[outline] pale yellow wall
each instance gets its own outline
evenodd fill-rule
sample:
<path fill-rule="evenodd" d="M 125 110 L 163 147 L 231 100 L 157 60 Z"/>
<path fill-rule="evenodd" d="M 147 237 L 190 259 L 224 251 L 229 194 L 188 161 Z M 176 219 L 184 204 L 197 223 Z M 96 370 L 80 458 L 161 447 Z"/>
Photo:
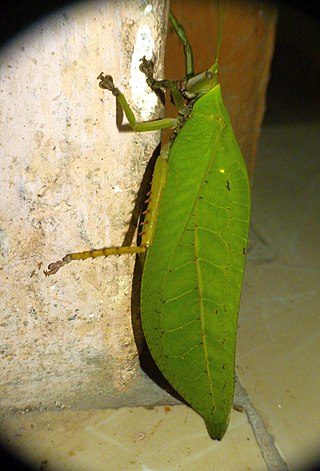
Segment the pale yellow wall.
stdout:
<path fill-rule="evenodd" d="M 134 71 L 145 47 L 158 56 L 159 73 L 162 66 L 166 25 L 166 1 L 151 0 L 147 3 L 115 1 L 86 2 L 73 5 L 42 20 L 15 38 L 1 51 L 1 158 L 0 232 L 1 254 L 0 268 L 1 336 L 1 405 L 5 408 L 51 407 L 62 405 L 84 408 L 154 401 L 158 390 L 141 372 L 131 326 L 131 288 L 134 257 L 111 258 L 70 264 L 53 277 L 44 278 L 43 271 L 47 264 L 60 258 L 70 251 L 121 244 L 126 230 L 136 193 L 147 162 L 158 142 L 158 133 L 138 134 L 119 132 L 116 126 L 116 101 L 111 94 L 100 89 L 96 78 L 101 71 L 113 75 L 115 82 L 132 102 L 131 96 L 136 84 L 145 85 L 144 75 L 136 76 Z M 159 116 L 159 108 L 135 90 L 133 107 L 146 119 Z"/>

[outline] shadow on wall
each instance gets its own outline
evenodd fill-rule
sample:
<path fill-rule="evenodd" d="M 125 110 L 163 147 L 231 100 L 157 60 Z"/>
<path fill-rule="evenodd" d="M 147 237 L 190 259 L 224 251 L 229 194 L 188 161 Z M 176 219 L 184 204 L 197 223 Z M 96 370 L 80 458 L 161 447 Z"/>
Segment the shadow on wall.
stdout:
<path fill-rule="evenodd" d="M 12 2 L 9 0 L 2 0 L 0 7 L 0 45 L 1 45 L 25 28 L 29 26 L 35 21 L 37 21 L 65 5 L 69 5 L 79 2 L 64 0 L 43 0 L 40 2 L 37 0 L 16 0 Z"/>
<path fill-rule="evenodd" d="M 271 71 L 271 76 L 268 88 L 266 112 L 264 122 L 266 124 L 295 123 L 320 120 L 320 107 L 316 104 L 320 104 L 320 52 L 319 48 L 320 40 L 320 5 L 318 1 L 303 2 L 302 0 L 298 0 L 290 2 L 279 2 L 279 11 L 276 42 Z"/>

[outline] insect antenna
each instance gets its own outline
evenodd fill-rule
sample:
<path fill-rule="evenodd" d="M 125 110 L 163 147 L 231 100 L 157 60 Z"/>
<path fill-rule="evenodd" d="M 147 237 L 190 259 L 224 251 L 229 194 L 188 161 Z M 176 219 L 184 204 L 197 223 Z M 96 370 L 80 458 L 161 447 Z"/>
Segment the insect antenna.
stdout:
<path fill-rule="evenodd" d="M 218 27 L 218 36 L 216 52 L 216 56 L 215 65 L 218 66 L 219 62 L 219 56 L 221 47 L 222 37 L 222 33 L 225 16 L 225 3 L 224 1 L 220 2 L 219 0 L 217 2 L 217 7 Z"/>

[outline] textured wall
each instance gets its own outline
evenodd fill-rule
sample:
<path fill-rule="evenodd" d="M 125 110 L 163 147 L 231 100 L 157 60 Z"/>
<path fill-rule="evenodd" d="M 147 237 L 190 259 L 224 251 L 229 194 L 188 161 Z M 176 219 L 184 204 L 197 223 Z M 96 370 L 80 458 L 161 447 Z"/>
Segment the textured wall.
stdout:
<path fill-rule="evenodd" d="M 43 271 L 47 264 L 60 258 L 68 252 L 121 244 L 127 228 L 133 204 L 146 164 L 158 142 L 159 133 L 135 134 L 118 131 L 116 124 L 116 100 L 111 94 L 100 89 L 96 78 L 101 71 L 112 74 L 116 83 L 125 93 L 140 118 L 147 119 L 159 116 L 159 108 L 153 96 L 146 94 L 144 76 L 137 72 L 139 60 L 145 53 L 156 53 L 158 70 L 162 70 L 167 5 L 165 1 L 152 0 L 147 3 L 106 1 L 74 4 L 40 21 L 11 41 L 1 52 L 1 160 L 0 233 L 1 255 L 0 267 L 1 339 L 1 387 L 2 407 L 22 408 L 67 406 L 82 407 L 112 406 L 135 400 L 145 394 L 144 402 L 154 401 L 158 390 L 141 372 L 131 326 L 131 288 L 134 257 L 125 256 L 70 264 L 53 277 L 44 278 Z"/>

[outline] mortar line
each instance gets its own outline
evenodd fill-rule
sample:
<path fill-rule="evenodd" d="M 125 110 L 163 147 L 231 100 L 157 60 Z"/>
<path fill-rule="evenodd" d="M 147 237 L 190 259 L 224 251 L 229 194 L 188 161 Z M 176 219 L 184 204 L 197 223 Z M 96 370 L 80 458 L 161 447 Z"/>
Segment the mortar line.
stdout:
<path fill-rule="evenodd" d="M 256 410 L 248 396 L 247 391 L 241 383 L 238 377 L 236 377 L 235 392 L 235 404 L 242 406 L 246 413 L 248 421 L 252 429 L 259 449 L 269 471 L 288 471 L 287 464 L 281 456 L 275 444 L 274 438 L 267 429 L 261 417 Z"/>

